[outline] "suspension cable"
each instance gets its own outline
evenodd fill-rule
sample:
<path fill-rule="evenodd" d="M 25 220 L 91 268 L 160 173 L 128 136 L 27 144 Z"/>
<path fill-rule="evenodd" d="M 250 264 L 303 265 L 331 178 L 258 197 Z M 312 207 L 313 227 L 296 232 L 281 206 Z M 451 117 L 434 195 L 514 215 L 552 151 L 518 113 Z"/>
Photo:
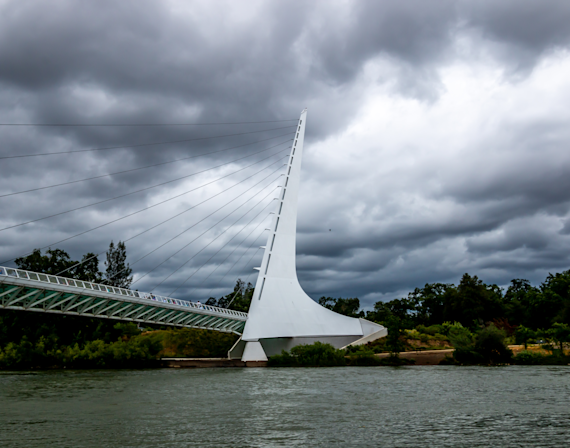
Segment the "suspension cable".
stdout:
<path fill-rule="evenodd" d="M 189 259 L 185 262 L 169 275 L 158 284 L 152 288 L 150 292 L 154 291 L 158 287 L 171 277 L 171 276 L 177 272 L 189 262 L 193 259 L 229 230 L 230 227 L 228 227 L 214 239 L 196 253 Z M 203 265 L 184 281 L 186 281 L 190 278 L 204 266 Z M 262 199 L 264 199 L 272 193 L 277 187 L 269 193 Z M 179 289 L 177 288 L 173 292 Z M 239 221 L 240 217 L 236 222 Z M 249 212 L 249 211 L 245 213 L 247 214 Z M 211 259 L 210 258 L 206 263 Z M 242 217 L 246 215 L 244 214 Z"/>
<path fill-rule="evenodd" d="M 233 212 L 223 218 L 217 223 L 212 226 L 204 232 L 185 245 L 166 259 L 144 274 L 143 276 L 136 280 L 138 282 L 144 277 L 149 274 L 169 260 L 179 253 L 222 221 L 233 213 Z M 190 259 L 173 272 L 166 278 L 163 280 L 150 291 L 151 292 L 159 286 L 190 261 L 213 242 L 229 229 L 226 229 L 207 245 L 198 252 Z M 275 190 L 273 189 L 259 202 L 261 202 L 270 194 Z M 244 203 L 234 210 L 235 211 L 241 207 Z M 280 177 L 269 183 L 269 185 L 276 180 Z M 255 208 L 259 204 L 257 204 L 251 209 Z M 273 174 L 281 168 L 280 168 L 272 173 Z M 237 220 L 241 219 L 241 217 Z"/>
<path fill-rule="evenodd" d="M 137 190 L 111 198 L 109 198 L 86 205 L 50 215 L 10 226 L 0 229 L 0 232 L 25 225 L 73 212 L 118 199 L 155 188 L 200 174 L 242 160 L 267 151 L 279 145 L 274 146 L 252 154 L 247 156 L 241 157 L 232 161 L 209 168 L 204 170 L 180 177 L 174 179 Z M 276 154 L 272 154 L 269 158 Z M 284 142 L 280 144 L 287 143 Z M 267 158 L 262 160 L 266 160 Z"/>
<path fill-rule="evenodd" d="M 0 195 L 0 198 L 12 196 L 51 188 L 83 182 L 110 176 L 132 172 L 140 170 L 164 165 L 190 159 L 213 154 L 230 150 L 263 142 L 288 135 L 291 133 L 281 134 L 281 135 L 261 140 L 254 142 L 219 150 L 173 160 L 145 166 L 122 171 L 105 174 L 83 179 L 77 180 L 31 189 Z M 270 149 L 292 140 L 294 139 L 289 139 L 269 148 Z"/>
<path fill-rule="evenodd" d="M 265 180 L 281 168 L 280 166 L 279 168 L 231 200 L 197 222 L 146 254 L 138 259 L 130 265 L 132 266 L 172 241 L 176 239 L 205 220 L 236 200 Z M 187 244 L 172 255 L 139 278 L 134 282 L 131 285 L 141 280 L 147 275 L 163 264 L 185 248 L 192 243 L 219 224 L 236 211 L 247 203 L 275 181 L 272 181 L 266 186 L 231 212 L 225 216 L 201 234 L 194 238 L 191 242 Z M 109 280 L 115 276 L 128 269 L 128 267 L 116 273 L 113 277 L 109 277 Z M 254 206 L 255 207 L 267 197 L 266 195 L 261 201 Z M 268 195 L 275 189 L 274 188 Z"/>
<path fill-rule="evenodd" d="M 234 172 L 187 191 L 167 199 L 141 209 L 121 217 L 66 238 L 40 248 L 40 250 L 62 243 L 111 224 L 160 205 L 216 182 L 246 169 L 261 162 L 267 158 L 254 163 Z M 209 200 L 248 180 L 250 178 L 246 178 L 241 181 L 188 209 L 162 222 L 164 223 L 179 216 Z M 2 264 L 10 262 L 20 257 L 26 256 L 34 252 L 32 251 L 10 259 L 0 262 Z M 284 156 L 252 175 L 255 175 L 263 171 L 274 164 L 277 163 L 287 156 Z M 157 226 L 155 226 L 142 233 L 144 233 Z M 273 155 L 280 154 L 281 150 Z"/>
<path fill-rule="evenodd" d="M 175 293 L 181 287 L 192 277 L 199 271 L 218 253 L 226 246 L 224 245 L 215 253 L 201 266 L 182 282 L 183 283 L 168 294 L 171 295 Z M 193 257 L 181 266 L 179 269 L 186 264 L 193 258 L 210 245 L 214 241 L 221 236 L 221 234 L 213 240 L 200 251 Z M 165 281 L 166 279 L 158 285 L 156 286 L 151 291 L 151 292 L 157 287 Z M 166 278 L 169 278 L 173 273 L 174 275 L 174 272 L 168 277 Z M 278 188 L 280 187 L 275 187 Z"/>
<path fill-rule="evenodd" d="M 241 259 L 246 255 L 249 250 L 253 245 L 265 231 L 265 228 L 252 242 L 245 250 L 244 252 L 233 264 L 226 272 L 218 282 L 220 284 L 223 280 Z M 241 244 L 246 241 L 249 237 L 264 221 L 263 219 L 244 239 Z M 220 263 L 216 269 L 222 265 L 229 257 L 236 250 L 238 246 L 237 245 L 235 250 L 230 253 L 222 263 Z M 211 288 L 207 295 L 211 294 L 214 288 Z M 190 290 L 190 294 L 191 292 L 194 290 Z"/>
<path fill-rule="evenodd" d="M 259 226 L 265 222 L 265 217 L 253 228 L 249 234 L 245 236 L 243 240 L 238 244 L 236 246 L 226 257 L 223 261 L 219 263 L 213 271 L 209 273 L 207 277 L 206 277 L 192 289 L 188 292 L 189 296 L 193 291 L 199 287 L 212 275 L 216 272 L 218 268 L 222 266 L 225 262 L 247 239 Z M 234 263 L 230 269 L 244 256 L 253 244 L 253 242 L 246 250 L 242 256 Z M 268 206 L 272 204 L 272 201 L 265 206 L 263 210 L 265 210 Z M 219 280 L 220 284 L 222 279 L 223 280 L 229 271 Z M 253 220 L 253 219 L 247 224 L 249 225 Z M 259 236 L 253 241 L 255 242 Z M 262 232 L 259 234 L 261 235 L 264 233 Z M 254 217 L 255 219 L 259 214 Z M 214 289 L 212 288 L 210 292 Z"/>
<path fill-rule="evenodd" d="M 254 257 L 261 248 L 258 248 L 252 255 L 246 264 L 249 264 Z M 233 302 L 237 295 L 238 291 L 239 292 L 238 290 L 232 299 L 225 308 L 228 309 Z M 247 283 L 253 272 L 250 272 L 246 278 L 245 283 L 247 289 Z M 256 241 L 259 237 L 255 240 Z"/>
<path fill-rule="evenodd" d="M 205 266 L 211 261 L 213 257 L 214 257 L 224 249 L 237 235 L 243 231 L 243 228 L 238 232 L 220 248 L 201 266 L 192 274 L 192 276 L 195 274 Z M 201 284 L 210 277 L 210 275 L 218 268 L 215 268 L 205 279 L 204 278 L 200 284 Z M 263 210 L 268 207 L 271 202 L 266 205 Z M 255 218 L 261 214 L 261 212 L 259 213 L 253 218 Z M 191 292 L 197 287 L 195 287 L 189 292 Z"/>
<path fill-rule="evenodd" d="M 124 242 L 130 241 L 165 223 L 170 221 L 175 218 L 189 211 L 231 189 L 247 180 L 251 179 L 252 176 L 249 177 L 207 199 L 177 214 L 151 227 L 136 235 L 124 240 Z M 86 262 L 101 255 L 104 251 L 85 259 L 55 275 L 58 275 Z M 195 225 L 202 221 L 238 198 L 253 187 L 250 188 L 212 213 L 204 218 Z M 254 186 L 258 185 L 261 182 L 266 179 L 280 169 L 282 168 L 280 167 L 276 170 L 275 170 L 256 184 Z M 166 244 L 192 228 L 192 226 L 181 233 L 164 244 Z M 279 160 L 260 171 L 254 174 L 255 175 L 272 165 L 280 161 Z M 141 260 L 139 259 L 137 262 Z"/>
<path fill-rule="evenodd" d="M 0 126 L 7 127 L 13 126 L 14 127 L 151 127 L 174 126 L 205 126 L 228 125 L 254 124 L 287 122 L 294 121 L 298 121 L 298 117 L 294 119 L 261 121 L 231 122 L 194 123 L 153 123 L 117 124 L 84 124 L 48 123 L 44 124 L 34 123 L 0 123 Z"/>
<path fill-rule="evenodd" d="M 87 152 L 131 148 L 138 148 L 158 145 L 196 141 L 237 136 L 246 135 L 276 130 L 287 129 L 298 125 L 293 126 L 289 126 L 242 133 L 229 134 L 218 136 L 204 137 L 171 141 L 155 142 L 149 143 L 133 144 L 117 146 L 86 149 L 82 150 L 62 151 L 46 153 L 29 154 L 9 156 L 0 156 L 0 159 L 9 159 L 42 156 L 46 156 L 62 154 L 81 153 Z"/>

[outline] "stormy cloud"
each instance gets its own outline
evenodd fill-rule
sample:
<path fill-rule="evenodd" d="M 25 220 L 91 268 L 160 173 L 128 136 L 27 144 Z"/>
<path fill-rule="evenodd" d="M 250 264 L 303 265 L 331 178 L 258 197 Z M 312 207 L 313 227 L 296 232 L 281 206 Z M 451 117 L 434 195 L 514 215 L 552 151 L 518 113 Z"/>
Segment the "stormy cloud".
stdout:
<path fill-rule="evenodd" d="M 125 240 L 138 288 L 195 300 L 228 292 L 238 278 L 254 281 L 269 215 L 295 122 L 304 106 L 309 108 L 299 208 L 297 258 L 300 283 L 313 296 L 358 296 L 365 306 L 399 296 L 427 282 L 456 282 L 465 271 L 480 276 L 484 281 L 504 285 L 516 277 L 538 282 L 548 273 L 570 268 L 570 7 L 566 1 L 403 1 L 215 1 L 121 1 L 76 2 L 0 1 L 0 125 L 0 229 L 0 252 L 0 258 L 6 262 L 37 247 L 60 247 L 76 258 L 87 252 L 104 252 L 110 241 Z M 4 124 L 111 124 L 115 126 L 3 126 Z"/>

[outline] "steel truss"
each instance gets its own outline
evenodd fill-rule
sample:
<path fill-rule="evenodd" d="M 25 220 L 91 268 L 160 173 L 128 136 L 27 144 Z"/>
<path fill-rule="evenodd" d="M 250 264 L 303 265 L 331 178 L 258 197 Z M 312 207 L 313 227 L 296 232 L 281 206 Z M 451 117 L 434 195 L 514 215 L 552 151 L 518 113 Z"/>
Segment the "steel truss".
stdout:
<path fill-rule="evenodd" d="M 172 326 L 213 330 L 222 332 L 242 334 L 248 314 L 235 311 L 124 289 L 16 269 L 0 267 L 0 308 L 71 315 L 76 315 Z"/>

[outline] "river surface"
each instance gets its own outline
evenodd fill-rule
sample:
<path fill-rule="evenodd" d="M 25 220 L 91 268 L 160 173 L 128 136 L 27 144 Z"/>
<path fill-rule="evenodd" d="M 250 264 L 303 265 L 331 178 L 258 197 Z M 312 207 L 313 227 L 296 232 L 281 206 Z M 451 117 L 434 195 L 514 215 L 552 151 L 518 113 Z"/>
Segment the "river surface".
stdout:
<path fill-rule="evenodd" d="M 381 367 L 309 368 L 188 369 L 15 372 L 0 372 L 0 447 L 10 447 L 240 447 L 570 447 L 570 367 L 514 366 L 498 368 L 438 366 L 396 368 Z"/>

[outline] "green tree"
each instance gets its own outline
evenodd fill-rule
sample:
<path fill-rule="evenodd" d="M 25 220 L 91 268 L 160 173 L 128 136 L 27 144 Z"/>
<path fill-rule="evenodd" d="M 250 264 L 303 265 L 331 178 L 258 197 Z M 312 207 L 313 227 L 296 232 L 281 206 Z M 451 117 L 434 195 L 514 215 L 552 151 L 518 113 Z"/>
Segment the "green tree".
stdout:
<path fill-rule="evenodd" d="M 417 288 L 408 295 L 408 301 L 410 308 L 414 310 L 413 321 L 413 327 L 419 325 L 432 326 L 430 325 L 441 324 L 444 320 L 444 298 L 447 291 L 456 287 L 452 284 L 432 283 L 434 284 L 427 284 L 422 288 Z"/>
<path fill-rule="evenodd" d="M 88 253 L 82 256 L 81 264 L 78 264 L 73 270 L 73 278 L 94 283 L 98 283 L 102 281 L 102 275 L 99 269 L 99 261 L 96 254 Z"/>
<path fill-rule="evenodd" d="M 570 269 L 561 273 L 549 274 L 544 282 L 540 285 L 540 293 L 536 298 L 536 305 L 532 311 L 536 314 L 535 318 L 538 320 L 537 325 L 545 328 L 550 327 L 556 322 L 570 324 Z"/>
<path fill-rule="evenodd" d="M 469 349 L 473 346 L 473 335 L 468 329 L 464 327 L 459 323 L 455 322 L 454 324 L 450 325 L 447 331 L 447 335 L 450 341 L 454 348 L 462 350 Z"/>
<path fill-rule="evenodd" d="M 553 324 L 552 328 L 546 331 L 546 335 L 551 339 L 558 342 L 561 353 L 563 353 L 563 346 L 565 342 L 570 342 L 570 326 L 566 324 L 557 322 Z"/>
<path fill-rule="evenodd" d="M 400 339 L 404 334 L 404 327 L 400 318 L 394 315 L 390 315 L 384 322 L 388 332 L 386 339 L 386 347 L 390 352 L 392 356 L 398 356 L 398 353 L 404 351 L 404 342 Z"/>
<path fill-rule="evenodd" d="M 487 322 L 504 315 L 501 291 L 497 285 L 486 285 L 476 276 L 471 276 L 466 273 L 463 276 L 457 288 L 451 288 L 447 290 L 444 296 L 444 320 L 451 321 L 456 321 L 467 327 L 473 326 L 473 322 Z"/>
<path fill-rule="evenodd" d="M 59 275 L 63 277 L 73 278 L 84 281 L 97 282 L 101 280 L 101 274 L 98 268 L 98 261 L 95 254 L 89 253 L 85 254 L 82 259 L 84 262 L 80 263 L 71 259 L 68 253 L 60 249 L 50 249 L 46 250 L 45 255 L 42 254 L 40 249 L 34 249 L 32 253 L 25 257 L 20 257 L 15 260 L 16 265 L 21 269 L 54 275 Z"/>
<path fill-rule="evenodd" d="M 360 310 L 360 303 L 358 298 L 340 298 L 324 297 L 324 296 L 319 299 L 318 303 L 322 306 L 335 312 L 341 314 L 352 317 L 364 317 L 364 312 Z"/>
<path fill-rule="evenodd" d="M 283 350 L 280 355 L 270 356 L 268 365 L 274 367 L 323 367 L 342 366 L 346 365 L 345 353 L 343 350 L 335 349 L 332 345 L 320 342 L 316 342 L 308 345 L 299 345 L 292 348 L 290 353 Z"/>
<path fill-rule="evenodd" d="M 216 306 L 248 313 L 254 291 L 254 286 L 250 283 L 246 284 L 240 279 L 238 279 L 233 291 L 231 293 L 216 300 L 214 297 L 210 297 L 206 302 L 207 305 Z"/>
<path fill-rule="evenodd" d="M 525 350 L 526 350 L 528 346 L 528 342 L 531 340 L 536 339 L 537 336 L 535 331 L 523 325 L 519 325 L 515 332 L 515 340 L 517 344 L 524 344 Z"/>
<path fill-rule="evenodd" d="M 503 300 L 505 308 L 505 314 L 509 321 L 509 322 L 520 325 L 530 326 L 532 321 L 531 304 L 533 301 L 533 297 L 539 292 L 538 288 L 533 287 L 527 279 L 513 279 L 504 296 Z"/>
<path fill-rule="evenodd" d="M 108 284 L 112 286 L 124 288 L 129 288 L 133 279 L 132 275 L 132 270 L 126 260 L 127 256 L 125 243 L 120 241 L 115 246 L 112 240 L 109 249 L 106 253 L 106 259 L 105 264 L 106 268 L 105 275 L 105 279 Z"/>
<path fill-rule="evenodd" d="M 416 309 L 414 304 L 411 300 L 404 298 L 400 299 L 395 299 L 388 302 L 377 302 L 374 306 L 374 310 L 367 313 L 366 316 L 367 319 L 373 321 L 386 325 L 389 319 L 393 317 L 397 318 L 403 328 L 413 328 L 415 321 L 415 313 Z"/>
<path fill-rule="evenodd" d="M 480 330 L 476 336 L 473 344 L 457 347 L 453 355 L 456 360 L 463 364 L 476 364 L 495 365 L 508 363 L 512 358 L 512 351 L 505 345 L 506 332 L 497 328 L 492 324 Z"/>
<path fill-rule="evenodd" d="M 475 351 L 480 354 L 487 363 L 494 364 L 501 364 L 508 363 L 512 357 L 512 352 L 505 344 L 506 333 L 502 330 L 497 329 L 494 325 L 490 325 L 479 332 L 476 338 L 475 347 Z"/>

